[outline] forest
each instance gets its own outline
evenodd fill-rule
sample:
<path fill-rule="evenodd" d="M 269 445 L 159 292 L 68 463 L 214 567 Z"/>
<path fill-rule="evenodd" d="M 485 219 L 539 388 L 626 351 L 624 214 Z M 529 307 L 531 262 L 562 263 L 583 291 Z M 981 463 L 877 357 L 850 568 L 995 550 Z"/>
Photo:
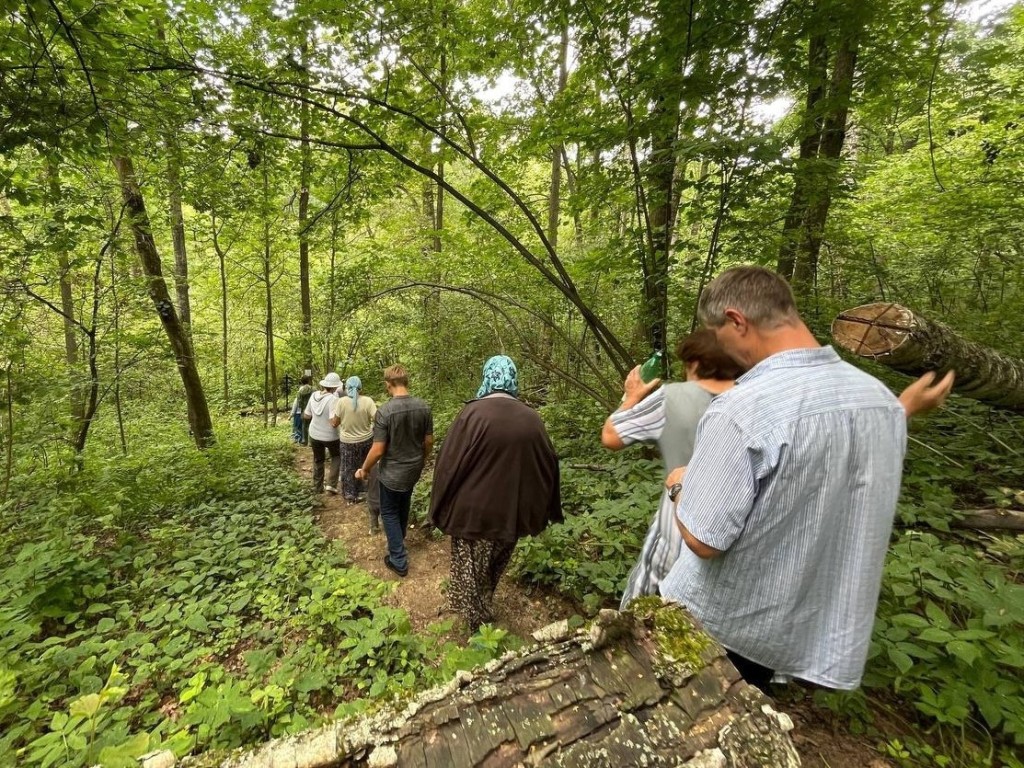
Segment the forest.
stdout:
<path fill-rule="evenodd" d="M 791 281 L 804 320 L 823 344 L 834 344 L 832 320 L 861 304 L 898 304 L 1006 360 L 1007 376 L 974 372 L 995 396 L 953 395 L 942 409 L 913 421 L 864 684 L 854 693 L 787 685 L 778 707 L 798 709 L 821 733 L 800 747 L 805 766 L 1024 766 L 1024 298 L 1024 3 L 1007 0 L 419 0 L 224 0 L 12 0 L 3 4 L 0 57 L 0 766 L 128 766 L 154 750 L 215 755 L 401 700 L 525 643 L 532 628 L 512 614 L 584 620 L 617 603 L 660 495 L 661 465 L 654 450 L 602 451 L 601 423 L 618 404 L 627 372 L 697 327 L 697 299 L 711 278 L 733 264 L 767 265 Z M 479 383 L 482 363 L 499 352 L 517 361 L 521 399 L 540 414 L 559 454 L 564 522 L 518 544 L 496 621 L 470 633 L 452 617 L 424 617 L 403 584 L 379 567 L 380 540 L 348 536 L 343 507 L 312 493 L 309 448 L 293 445 L 289 410 L 302 374 L 357 376 L 378 406 L 387 399 L 382 371 L 399 362 L 410 371 L 410 391 L 431 404 L 437 445 Z M 835 345 L 841 354 L 899 393 L 909 377 Z M 430 466 L 413 495 L 412 519 L 422 519 L 430 490 Z M 844 763 L 824 742 L 845 739 L 859 750 Z M 445 561 L 446 541 L 410 530 Z M 666 356 L 664 378 L 684 376 Z M 983 527 L 978 516 L 1011 521 Z"/>

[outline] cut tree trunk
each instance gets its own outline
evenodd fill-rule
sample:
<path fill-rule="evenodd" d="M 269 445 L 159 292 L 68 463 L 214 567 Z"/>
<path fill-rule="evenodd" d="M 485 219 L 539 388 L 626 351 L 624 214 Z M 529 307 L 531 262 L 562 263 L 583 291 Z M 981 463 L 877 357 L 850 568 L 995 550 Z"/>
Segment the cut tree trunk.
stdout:
<path fill-rule="evenodd" d="M 980 509 L 978 510 L 965 510 L 958 512 L 963 518 L 950 521 L 950 525 L 955 528 L 981 530 L 1004 531 L 1024 532 L 1024 512 L 1015 510 L 999 509 Z"/>
<path fill-rule="evenodd" d="M 832 323 L 832 334 L 838 345 L 855 354 L 875 360 L 906 374 L 917 376 L 928 371 L 942 372 L 952 370 L 956 372 L 955 392 L 992 405 L 1015 410 L 1024 410 L 1024 361 L 1007 357 L 992 349 L 965 339 L 943 324 L 929 320 L 901 305 L 889 303 L 873 303 L 844 311 Z"/>
<path fill-rule="evenodd" d="M 461 768 L 484 766 L 551 766 L 589 768 L 593 766 L 689 766 L 693 768 L 792 768 L 801 764 L 790 738 L 791 720 L 773 709 L 768 698 L 741 680 L 722 649 L 700 630 L 680 607 L 648 598 L 634 603 L 638 614 L 603 611 L 590 627 L 573 631 L 565 620 L 535 633 L 537 644 L 507 655 L 473 673 L 459 672 L 454 680 L 420 695 L 400 711 L 387 709 L 355 721 L 342 721 L 297 736 L 268 743 L 256 751 L 234 757 L 222 765 L 238 768 L 357 766 L 403 766 Z M 200 755 L 185 765 L 208 765 Z"/>

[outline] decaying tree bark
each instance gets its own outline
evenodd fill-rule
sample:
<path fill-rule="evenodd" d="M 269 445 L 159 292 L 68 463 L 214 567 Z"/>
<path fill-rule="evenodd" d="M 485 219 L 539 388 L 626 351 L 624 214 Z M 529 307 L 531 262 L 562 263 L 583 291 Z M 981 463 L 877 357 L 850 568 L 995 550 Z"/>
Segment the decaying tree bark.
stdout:
<path fill-rule="evenodd" d="M 648 597 L 634 604 L 638 614 L 603 611 L 590 627 L 573 631 L 565 620 L 535 633 L 536 645 L 507 655 L 475 673 L 460 672 L 449 684 L 424 692 L 401 711 L 387 710 L 355 721 L 339 722 L 299 736 L 267 743 L 263 748 L 225 761 L 224 768 L 293 768 L 391 766 L 464 768 L 511 766 L 575 767 L 684 766 L 691 768 L 791 768 L 801 764 L 788 734 L 793 722 L 773 709 L 766 696 L 740 679 L 721 648 L 695 626 L 684 610 Z M 208 757 L 185 760 L 187 766 L 210 765 Z"/>
<path fill-rule="evenodd" d="M 951 527 L 981 530 L 1024 532 L 1024 512 L 1004 509 L 979 509 L 961 511 L 962 518 L 951 521 Z"/>
<path fill-rule="evenodd" d="M 992 349 L 965 339 L 943 324 L 929 320 L 898 304 L 874 303 L 843 311 L 832 323 L 832 335 L 840 346 L 860 356 L 874 359 L 901 372 L 916 376 L 925 372 L 956 370 L 955 392 L 993 405 L 1016 410 L 1024 410 L 1024 361 L 1009 358 Z"/>

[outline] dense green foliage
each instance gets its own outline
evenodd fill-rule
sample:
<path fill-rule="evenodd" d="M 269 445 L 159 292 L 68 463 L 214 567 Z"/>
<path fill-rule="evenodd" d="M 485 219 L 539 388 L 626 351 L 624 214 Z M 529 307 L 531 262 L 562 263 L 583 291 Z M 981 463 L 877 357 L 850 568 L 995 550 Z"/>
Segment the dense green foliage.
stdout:
<path fill-rule="evenodd" d="M 161 745 L 179 752 L 236 746 L 302 729 L 326 716 L 356 712 L 375 699 L 402 696 L 490 658 L 505 647 L 505 632 L 484 627 L 465 649 L 412 633 L 406 613 L 383 603 L 392 586 L 348 565 L 341 545 L 324 540 L 311 517 L 311 496 L 290 468 L 291 450 L 281 432 L 265 432 L 234 422 L 238 436 L 203 454 L 181 449 L 168 434 L 147 453 L 106 461 L 97 458 L 69 481 L 54 485 L 38 476 L 27 479 L 2 509 L 4 521 L 16 522 L 3 533 L 0 599 L 0 760 L 4 765 L 127 765 L 126 759 Z"/>

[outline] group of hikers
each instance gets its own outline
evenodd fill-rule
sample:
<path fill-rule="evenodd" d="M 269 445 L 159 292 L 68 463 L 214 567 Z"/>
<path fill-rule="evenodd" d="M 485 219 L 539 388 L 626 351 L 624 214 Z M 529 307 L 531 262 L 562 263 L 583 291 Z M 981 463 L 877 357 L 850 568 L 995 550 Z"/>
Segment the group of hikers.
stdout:
<path fill-rule="evenodd" d="M 697 309 L 704 328 L 684 337 L 676 351 L 687 377 L 684 383 L 644 382 L 637 366 L 625 379 L 623 401 L 602 426 L 601 444 L 615 451 L 637 442 L 657 442 L 665 463 L 664 492 L 621 600 L 623 609 L 636 597 L 653 594 L 684 605 L 723 646 L 744 680 L 761 688 L 796 678 L 837 690 L 858 687 L 866 661 L 883 568 L 900 487 L 908 418 L 941 406 L 952 388 L 954 374 L 922 376 L 896 397 L 878 380 L 840 359 L 832 348 L 821 346 L 799 316 L 788 282 L 762 267 L 729 268 L 704 288 Z M 494 618 L 494 592 L 518 541 L 562 520 L 558 459 L 539 415 L 520 400 L 516 365 L 500 354 L 485 362 L 481 387 L 451 425 L 436 461 L 427 523 L 451 536 L 450 604 L 474 630 Z M 338 482 L 349 501 L 359 499 L 363 480 L 378 486 L 380 519 L 387 537 L 386 566 L 404 578 L 410 570 L 404 541 L 412 492 L 434 443 L 430 406 L 408 393 L 408 373 L 399 365 L 383 372 L 390 399 L 378 409 L 354 376 L 343 383 L 329 373 L 302 409 L 314 455 L 314 488 L 334 492 Z M 326 454 L 332 457 L 329 485 L 323 486 Z"/>

